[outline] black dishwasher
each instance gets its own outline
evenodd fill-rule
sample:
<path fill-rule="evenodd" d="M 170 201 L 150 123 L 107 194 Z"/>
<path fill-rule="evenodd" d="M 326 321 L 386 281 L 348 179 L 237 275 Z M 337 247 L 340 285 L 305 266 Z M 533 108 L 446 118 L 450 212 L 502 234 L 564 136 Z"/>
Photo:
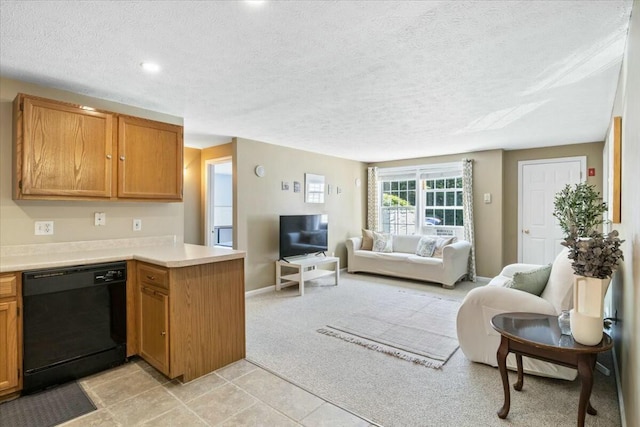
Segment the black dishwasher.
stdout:
<path fill-rule="evenodd" d="M 24 340 L 23 393 L 28 394 L 58 384 L 94 373 L 122 363 L 126 360 L 126 282 L 127 274 L 125 262 L 112 263 L 29 271 L 23 273 L 23 334 Z"/>

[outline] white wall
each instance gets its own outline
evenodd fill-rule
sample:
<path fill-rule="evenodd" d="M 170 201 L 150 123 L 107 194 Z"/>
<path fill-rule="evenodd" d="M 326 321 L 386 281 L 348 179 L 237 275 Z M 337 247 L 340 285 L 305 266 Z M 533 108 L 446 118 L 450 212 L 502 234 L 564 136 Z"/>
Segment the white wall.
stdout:
<path fill-rule="evenodd" d="M 613 303 L 612 313 L 617 312 L 621 321 L 614 330 L 614 340 L 621 373 L 621 385 L 627 426 L 640 426 L 640 243 L 640 192 L 637 185 L 640 180 L 640 0 L 634 0 L 628 39 L 613 112 L 612 116 L 622 116 L 622 185 L 621 224 L 613 224 L 625 241 L 622 247 L 625 259 L 621 268 L 616 274 L 612 283 Z"/>
<path fill-rule="evenodd" d="M 275 262 L 279 256 L 279 216 L 290 214 L 329 214 L 329 252 L 341 258 L 341 265 L 346 266 L 346 247 L 344 242 L 347 238 L 360 235 L 366 209 L 366 168 L 363 163 L 269 144 L 245 139 L 234 139 L 234 153 L 236 192 L 235 196 L 237 241 L 236 249 L 247 251 L 246 266 L 246 290 L 252 290 L 275 284 Z M 333 192 L 325 197 L 325 204 L 310 204 L 304 202 L 304 173 L 324 174 L 326 182 L 333 187 Z M 255 175 L 254 170 L 257 165 L 264 165 L 267 174 L 261 178 Z M 299 181 L 303 187 L 300 193 L 293 193 L 293 181 Z M 281 181 L 288 181 L 291 188 L 287 191 L 281 190 Z M 360 188 L 355 185 L 356 177 L 362 181 Z M 336 186 L 341 186 L 342 192 L 337 195 Z"/>

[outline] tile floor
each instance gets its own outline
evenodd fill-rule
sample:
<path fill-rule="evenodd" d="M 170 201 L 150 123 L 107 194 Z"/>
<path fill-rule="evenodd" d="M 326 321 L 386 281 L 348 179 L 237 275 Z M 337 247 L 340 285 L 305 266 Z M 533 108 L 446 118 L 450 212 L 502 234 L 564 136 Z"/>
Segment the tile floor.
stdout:
<path fill-rule="evenodd" d="M 65 427 L 88 426 L 241 426 L 305 426 L 309 427 L 324 426 L 372 426 L 372 424 L 313 395 L 244 359 L 186 384 L 169 380 L 141 359 L 136 358 L 126 364 L 81 380 L 81 385 L 99 409 L 61 425 Z"/>

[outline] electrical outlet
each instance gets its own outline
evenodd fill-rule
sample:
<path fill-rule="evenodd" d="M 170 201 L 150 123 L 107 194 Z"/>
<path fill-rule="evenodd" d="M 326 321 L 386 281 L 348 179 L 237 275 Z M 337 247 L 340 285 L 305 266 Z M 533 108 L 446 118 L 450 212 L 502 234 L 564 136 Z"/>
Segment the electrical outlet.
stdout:
<path fill-rule="evenodd" d="M 141 219 L 133 219 L 133 231 L 141 231 L 142 227 L 142 223 Z"/>
<path fill-rule="evenodd" d="M 36 221 L 35 224 L 35 235 L 53 235 L 54 233 L 54 222 L 52 221 Z"/>
<path fill-rule="evenodd" d="M 97 226 L 105 226 L 106 224 L 106 214 L 102 212 L 95 212 L 94 217 L 94 225 Z"/>

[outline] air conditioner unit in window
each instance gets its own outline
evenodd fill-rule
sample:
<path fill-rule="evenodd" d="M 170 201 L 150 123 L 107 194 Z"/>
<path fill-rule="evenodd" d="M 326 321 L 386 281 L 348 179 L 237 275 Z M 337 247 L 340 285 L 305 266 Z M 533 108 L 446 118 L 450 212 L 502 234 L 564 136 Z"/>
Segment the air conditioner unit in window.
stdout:
<path fill-rule="evenodd" d="M 456 235 L 454 229 L 441 227 L 437 227 L 436 230 L 436 235 L 439 236 L 452 236 Z"/>

